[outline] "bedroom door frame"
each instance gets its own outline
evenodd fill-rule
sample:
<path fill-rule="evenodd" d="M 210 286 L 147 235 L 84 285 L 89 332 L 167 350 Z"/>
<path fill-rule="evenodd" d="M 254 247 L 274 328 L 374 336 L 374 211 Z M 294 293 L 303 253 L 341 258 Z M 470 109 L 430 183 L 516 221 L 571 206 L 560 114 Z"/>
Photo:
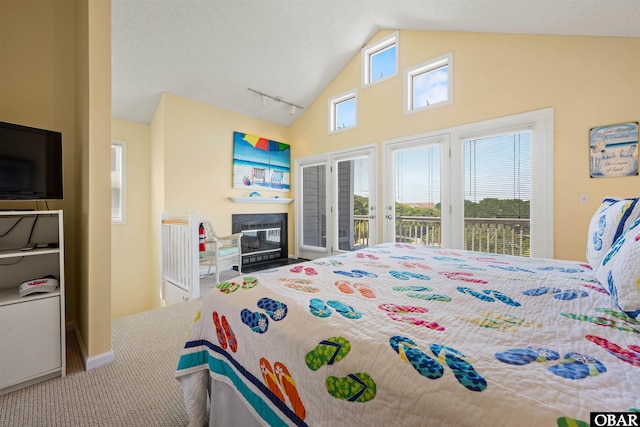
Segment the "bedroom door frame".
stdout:
<path fill-rule="evenodd" d="M 338 210 L 339 186 L 337 169 L 340 162 L 364 158 L 368 158 L 369 218 L 369 245 L 378 244 L 378 224 L 377 205 L 378 191 L 377 187 L 378 149 L 377 144 L 369 144 L 348 149 L 300 158 L 294 160 L 295 174 L 294 178 L 295 190 L 295 228 L 296 232 L 295 253 L 296 258 L 313 259 L 344 252 L 338 249 L 339 244 L 338 229 Z M 319 237 L 324 244 L 315 245 L 305 244 L 305 199 L 303 182 L 304 176 L 304 169 L 310 167 L 324 167 L 325 177 L 323 184 L 325 189 L 324 206 L 318 206 L 318 219 L 324 218 L 324 235 Z M 323 225 L 318 225 L 316 232 L 322 230 Z"/>

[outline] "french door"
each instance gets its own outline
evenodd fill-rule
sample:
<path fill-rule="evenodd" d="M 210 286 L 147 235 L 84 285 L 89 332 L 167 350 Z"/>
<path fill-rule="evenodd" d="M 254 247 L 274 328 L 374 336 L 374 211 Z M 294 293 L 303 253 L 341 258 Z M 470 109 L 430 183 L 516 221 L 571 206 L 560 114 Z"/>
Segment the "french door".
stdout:
<path fill-rule="evenodd" d="M 554 258 L 553 228 L 553 109 L 549 108 L 382 142 L 382 176 L 377 177 L 377 145 L 319 155 L 295 160 L 296 234 L 296 257 L 310 259 L 378 244 L 377 229 L 382 230 L 382 241 L 548 258 Z M 377 204 L 377 181 L 381 186 L 381 209 Z"/>
<path fill-rule="evenodd" d="M 386 183 L 383 199 L 384 213 L 384 241 L 446 247 L 450 246 L 450 221 L 449 208 L 450 204 L 449 163 L 449 134 L 444 134 L 385 144 L 385 167 L 383 173 Z"/>
<path fill-rule="evenodd" d="M 376 177 L 377 163 L 376 148 L 374 146 L 310 157 L 296 160 L 296 257 L 312 259 L 336 253 L 357 250 L 377 243 L 377 202 Z"/>
<path fill-rule="evenodd" d="M 457 127 L 407 138 L 402 138 L 383 142 L 383 173 L 385 184 L 382 197 L 384 214 L 383 241 L 516 255 L 553 258 L 553 109 L 546 109 Z"/>

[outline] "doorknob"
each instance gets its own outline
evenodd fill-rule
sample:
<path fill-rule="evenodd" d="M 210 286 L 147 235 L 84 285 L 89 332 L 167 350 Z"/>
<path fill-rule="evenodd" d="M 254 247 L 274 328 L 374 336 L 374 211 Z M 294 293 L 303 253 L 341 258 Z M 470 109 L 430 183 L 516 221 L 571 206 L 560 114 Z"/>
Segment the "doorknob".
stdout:
<path fill-rule="evenodd" d="M 393 218 L 392 215 L 386 215 L 386 217 L 385 215 L 386 219 L 392 219 Z"/>

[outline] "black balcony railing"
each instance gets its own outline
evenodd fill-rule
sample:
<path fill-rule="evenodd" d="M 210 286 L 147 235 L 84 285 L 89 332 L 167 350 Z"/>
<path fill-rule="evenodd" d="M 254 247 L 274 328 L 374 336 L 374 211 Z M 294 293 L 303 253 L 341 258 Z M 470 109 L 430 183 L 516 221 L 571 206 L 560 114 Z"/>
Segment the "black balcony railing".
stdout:
<path fill-rule="evenodd" d="M 530 219 L 495 218 L 465 218 L 464 233 L 464 250 L 524 256 L 530 256 Z M 441 246 L 441 219 L 436 217 L 398 216 L 395 221 L 395 241 L 417 245 Z M 354 247 L 368 246 L 369 224 L 367 216 L 355 215 L 354 220 Z"/>

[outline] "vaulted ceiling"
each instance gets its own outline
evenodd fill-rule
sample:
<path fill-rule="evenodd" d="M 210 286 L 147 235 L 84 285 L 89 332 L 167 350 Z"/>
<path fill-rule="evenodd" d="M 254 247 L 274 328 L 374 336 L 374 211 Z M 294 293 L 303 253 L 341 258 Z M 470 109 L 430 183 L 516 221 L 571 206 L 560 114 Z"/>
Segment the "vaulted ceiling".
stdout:
<path fill-rule="evenodd" d="M 168 92 L 280 125 L 291 126 L 300 114 L 290 115 L 287 104 L 272 102 L 263 107 L 259 95 L 247 90 L 252 88 L 304 107 L 309 106 L 373 35 L 381 29 L 632 37 L 640 37 L 640 0 L 182 0 L 112 0 L 112 115 L 116 118 L 149 124 L 163 92 Z"/>

